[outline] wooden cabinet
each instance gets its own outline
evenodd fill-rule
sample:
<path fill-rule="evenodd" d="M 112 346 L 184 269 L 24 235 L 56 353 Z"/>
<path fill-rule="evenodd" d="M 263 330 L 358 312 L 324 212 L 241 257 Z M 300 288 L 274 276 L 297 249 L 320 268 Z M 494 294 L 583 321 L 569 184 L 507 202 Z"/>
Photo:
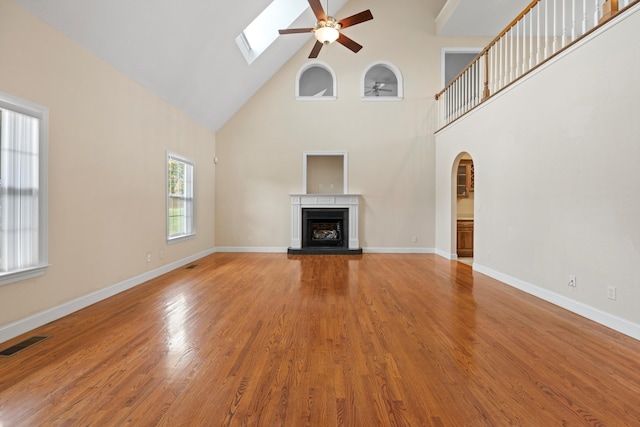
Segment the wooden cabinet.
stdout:
<path fill-rule="evenodd" d="M 457 198 L 464 198 L 469 197 L 470 192 L 474 191 L 474 170 L 473 161 L 468 159 L 462 159 L 459 164 L 457 172 L 456 182 L 457 186 Z"/>
<path fill-rule="evenodd" d="M 473 257 L 473 244 L 474 224 L 474 220 L 457 220 L 457 253 L 458 257 Z"/>

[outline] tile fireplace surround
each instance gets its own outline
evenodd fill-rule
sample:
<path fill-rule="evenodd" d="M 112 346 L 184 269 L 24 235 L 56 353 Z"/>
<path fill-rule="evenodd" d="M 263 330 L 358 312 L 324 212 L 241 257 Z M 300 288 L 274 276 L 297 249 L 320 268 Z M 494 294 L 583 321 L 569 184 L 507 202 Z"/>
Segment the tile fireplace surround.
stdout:
<path fill-rule="evenodd" d="M 324 194 L 320 195 L 308 194 L 290 194 L 291 206 L 291 245 L 287 252 L 291 254 L 317 253 L 346 254 L 361 254 L 362 250 L 359 244 L 358 229 L 359 231 L 358 216 L 360 195 L 356 194 L 344 194 L 338 195 Z M 348 216 L 348 249 L 340 248 L 302 248 L 302 210 L 305 208 L 347 208 L 349 213 Z"/>

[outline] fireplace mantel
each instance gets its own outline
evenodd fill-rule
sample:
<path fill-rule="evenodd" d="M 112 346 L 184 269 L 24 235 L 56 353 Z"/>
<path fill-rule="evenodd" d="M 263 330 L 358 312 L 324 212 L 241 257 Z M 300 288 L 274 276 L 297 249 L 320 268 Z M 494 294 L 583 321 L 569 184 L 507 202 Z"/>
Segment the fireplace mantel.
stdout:
<path fill-rule="evenodd" d="M 358 215 L 359 200 L 362 195 L 356 194 L 291 194 L 291 249 L 296 250 L 302 249 L 302 209 L 307 208 L 347 208 L 349 212 L 349 227 L 348 246 L 349 250 L 360 250 L 358 231 L 359 230 Z"/>

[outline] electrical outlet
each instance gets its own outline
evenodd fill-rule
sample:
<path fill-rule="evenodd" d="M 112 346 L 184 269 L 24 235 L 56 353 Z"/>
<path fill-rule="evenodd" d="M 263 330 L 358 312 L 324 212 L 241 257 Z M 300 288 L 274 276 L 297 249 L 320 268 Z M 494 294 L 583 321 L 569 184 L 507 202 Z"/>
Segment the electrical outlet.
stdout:
<path fill-rule="evenodd" d="M 149 264 L 152 260 L 152 255 L 151 253 L 147 253 L 147 261 Z"/>
<path fill-rule="evenodd" d="M 616 287 L 612 286 L 608 286 L 607 289 L 607 295 L 608 299 L 612 300 L 616 300 Z"/>
<path fill-rule="evenodd" d="M 412 238 L 412 242 L 415 243 L 417 243 L 417 236 L 413 236 Z"/>
<path fill-rule="evenodd" d="M 574 275 L 569 275 L 569 281 L 568 286 L 571 287 L 576 287 L 576 276 Z"/>

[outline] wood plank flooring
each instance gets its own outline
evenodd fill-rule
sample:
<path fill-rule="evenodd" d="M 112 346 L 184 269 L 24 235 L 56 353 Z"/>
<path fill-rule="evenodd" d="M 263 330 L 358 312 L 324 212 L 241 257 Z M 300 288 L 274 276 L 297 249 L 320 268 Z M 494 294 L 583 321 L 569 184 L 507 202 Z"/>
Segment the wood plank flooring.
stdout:
<path fill-rule="evenodd" d="M 33 334 L 51 337 L 11 357 L 0 359 L 0 426 L 509 426 L 640 426 L 640 343 L 475 272 L 469 266 L 430 255 L 371 254 L 348 256 L 218 253 L 195 262 L 195 268 L 182 268 L 3 344 L 1 350 Z"/>

